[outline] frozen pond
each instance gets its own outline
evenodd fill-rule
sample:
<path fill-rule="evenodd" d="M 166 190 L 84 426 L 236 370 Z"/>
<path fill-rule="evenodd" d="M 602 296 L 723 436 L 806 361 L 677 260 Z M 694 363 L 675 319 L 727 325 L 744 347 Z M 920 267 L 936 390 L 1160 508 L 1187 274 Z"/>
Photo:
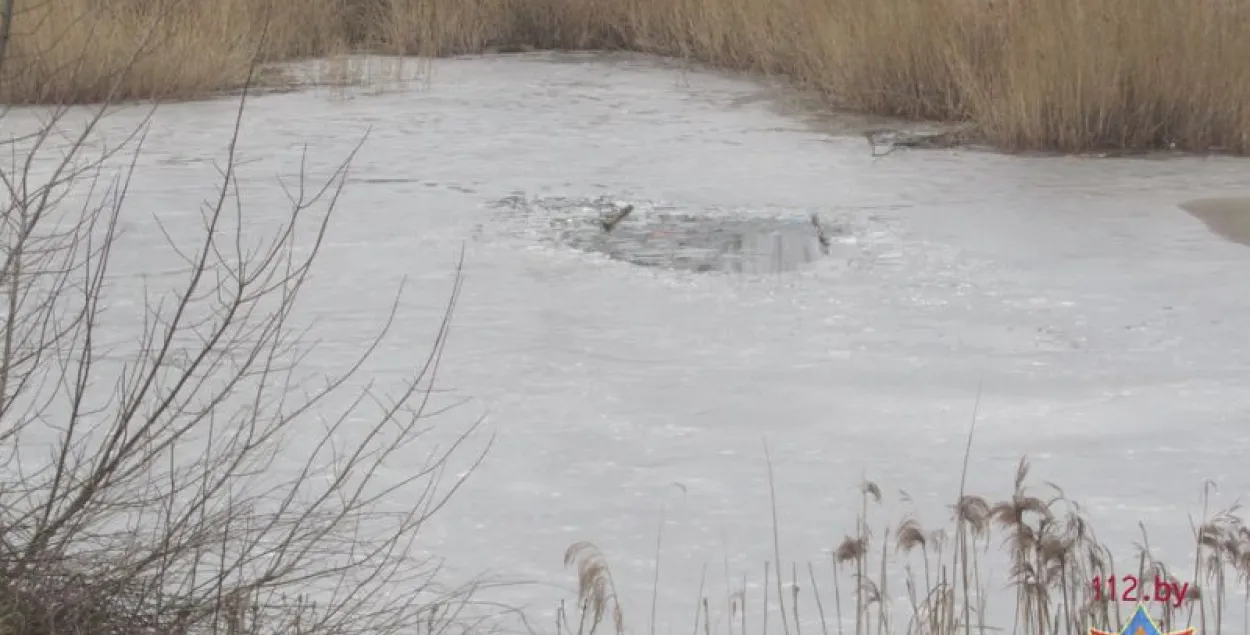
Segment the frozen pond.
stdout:
<path fill-rule="evenodd" d="M 457 575 L 487 570 L 537 584 L 494 591 L 501 598 L 550 613 L 574 581 L 560 559 L 573 540 L 592 539 L 609 555 L 632 623 L 647 620 L 658 519 L 666 513 L 658 633 L 689 630 L 702 568 L 757 578 L 772 549 L 764 442 L 774 458 L 783 561 L 819 560 L 851 528 L 863 474 L 892 494 L 904 488 L 922 514 L 937 519 L 957 492 L 963 444 L 979 386 L 982 394 L 969 489 L 997 496 L 1006 494 L 1019 455 L 1031 455 L 1036 479 L 1055 481 L 1086 507 L 1106 541 L 1129 548 L 1143 521 L 1166 558 L 1181 561 L 1204 479 L 1217 481 L 1225 503 L 1250 489 L 1250 337 L 1250 248 L 1221 237 L 1180 204 L 1250 194 L 1250 162 L 1217 158 L 1111 160 L 1013 157 L 959 150 L 904 150 L 877 157 L 854 129 L 842 134 L 778 111 L 769 92 L 754 83 L 645 58 L 537 55 L 436 61 L 428 82 L 385 90 L 314 90 L 256 98 L 247 116 L 242 171 L 250 216 L 259 225 L 285 209 L 276 178 L 296 173 L 305 143 L 314 174 L 342 160 L 368 130 L 303 309 L 318 321 L 323 348 L 310 363 L 334 367 L 357 350 L 408 278 L 396 333 L 369 372 L 379 381 L 427 351 L 461 246 L 466 247 L 465 281 L 440 386 L 465 402 L 442 418 L 453 429 L 482 415 L 497 438 L 484 464 L 425 539 Z M 133 209 L 117 266 L 136 275 L 172 258 L 150 216 L 196 223 L 195 202 L 210 192 L 236 103 L 221 100 L 165 106 L 156 116 L 130 192 Z M 622 203 L 634 209 L 606 238 L 594 225 Z M 110 134 L 121 135 L 140 115 L 123 112 L 108 120 Z M 724 588 L 723 574 L 715 574 L 708 592 Z"/>

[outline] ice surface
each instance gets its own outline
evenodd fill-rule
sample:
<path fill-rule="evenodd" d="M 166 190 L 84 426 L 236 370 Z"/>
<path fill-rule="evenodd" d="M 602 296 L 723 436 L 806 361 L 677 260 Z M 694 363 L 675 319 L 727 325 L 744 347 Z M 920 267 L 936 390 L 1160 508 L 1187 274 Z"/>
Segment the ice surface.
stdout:
<path fill-rule="evenodd" d="M 759 84 L 642 57 L 538 54 L 437 61 L 427 82 L 385 90 L 321 89 L 255 98 L 246 117 L 241 170 L 246 216 L 261 229 L 286 210 L 277 179 L 293 177 L 307 143 L 310 172 L 323 176 L 367 134 L 303 309 L 323 343 L 311 367 L 337 368 L 363 345 L 406 277 L 397 331 L 370 371 L 379 382 L 426 352 L 463 245 L 466 277 L 440 386 L 469 402 L 443 417 L 452 430 L 484 414 L 496 440 L 484 464 L 426 537 L 425 547 L 446 557 L 454 575 L 486 571 L 536 584 L 493 591 L 501 598 L 550 613 L 574 581 L 560 560 L 570 541 L 592 539 L 608 554 L 633 624 L 647 619 L 658 519 L 665 513 L 658 632 L 689 629 L 703 565 L 710 565 L 711 592 L 724 588 L 724 557 L 734 580 L 746 571 L 757 581 L 772 554 L 764 442 L 775 464 L 783 561 L 816 561 L 852 527 L 858 479 L 867 474 L 890 493 L 905 488 L 924 517 L 937 520 L 956 493 L 963 445 L 978 390 L 982 393 L 969 489 L 995 495 L 1006 493 L 1018 456 L 1031 455 L 1036 478 L 1054 480 L 1085 505 L 1105 541 L 1128 548 L 1143 521 L 1165 560 L 1186 558 L 1188 515 L 1197 513 L 1203 479 L 1215 479 L 1226 502 L 1250 489 L 1244 461 L 1250 454 L 1249 248 L 1224 240 L 1176 206 L 1187 200 L 1247 195 L 1247 161 L 1219 158 L 1140 160 L 1013 157 L 959 150 L 901 151 L 873 158 L 862 137 L 824 135 L 777 111 Z M 735 220 L 821 217 L 844 228 L 838 254 L 787 272 L 706 273 L 637 266 L 553 241 L 550 217 L 509 214 L 497 204 L 507 198 L 617 200 L 652 209 Z M 195 230 L 197 201 L 211 193 L 237 102 L 223 100 L 162 106 L 155 116 L 133 185 L 118 271 L 151 276 L 179 267 L 152 219 Z M 116 141 L 143 116 L 138 107 L 110 116 L 103 137 Z M 5 120 L 16 128 L 38 112 L 22 109 Z M 138 311 L 121 298 L 111 308 Z"/>

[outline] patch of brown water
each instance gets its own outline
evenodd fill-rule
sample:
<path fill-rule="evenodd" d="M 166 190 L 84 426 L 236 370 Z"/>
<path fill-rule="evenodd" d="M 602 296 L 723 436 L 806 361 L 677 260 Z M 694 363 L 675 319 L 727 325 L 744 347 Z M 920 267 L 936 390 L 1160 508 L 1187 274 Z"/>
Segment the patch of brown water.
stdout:
<path fill-rule="evenodd" d="M 1222 198 L 1199 199 L 1183 203 L 1178 206 L 1200 220 L 1213 232 L 1231 241 L 1250 246 L 1250 197 L 1238 198 Z"/>

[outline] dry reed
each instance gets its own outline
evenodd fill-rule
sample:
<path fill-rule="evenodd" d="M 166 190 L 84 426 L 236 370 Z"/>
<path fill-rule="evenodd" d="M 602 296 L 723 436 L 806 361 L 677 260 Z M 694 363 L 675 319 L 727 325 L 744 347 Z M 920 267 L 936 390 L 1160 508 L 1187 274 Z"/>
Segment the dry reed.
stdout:
<path fill-rule="evenodd" d="M 782 591 L 766 578 L 758 588 L 765 598 L 748 599 L 745 580 L 723 600 L 700 595 L 702 607 L 725 606 L 723 616 L 706 607 L 700 621 L 707 635 L 742 635 L 768 633 L 768 620 L 790 621 L 791 632 L 802 633 L 805 625 L 825 635 L 963 635 L 997 633 L 1024 635 L 1086 634 L 1091 626 L 1119 633 L 1137 605 L 1095 590 L 1092 581 L 1132 576 L 1142 584 L 1133 594 L 1147 596 L 1156 579 L 1190 584 L 1183 602 L 1149 602 L 1145 606 L 1164 633 L 1195 627 L 1203 635 L 1246 632 L 1250 606 L 1241 606 L 1240 617 L 1233 612 L 1250 586 L 1250 528 L 1235 508 L 1213 513 L 1206 508 L 1194 531 L 1194 561 L 1172 569 L 1154 558 L 1144 530 L 1132 562 L 1116 564 L 1112 550 L 1099 540 L 1079 508 L 1051 485 L 1039 489 L 1028 485 L 1029 463 L 1021 459 L 1010 495 L 1000 501 L 964 493 L 940 527 L 927 527 L 908 512 L 895 522 L 887 522 L 877 510 L 883 500 L 880 486 L 867 480 L 860 485 L 856 529 L 831 550 L 823 572 L 809 562 L 810 587 L 801 596 L 796 572 L 792 574 L 788 611 L 782 609 Z M 594 568 L 578 567 L 580 596 L 600 597 L 610 575 L 609 559 L 588 543 L 578 543 L 575 549 L 595 553 Z M 571 635 L 592 633 L 602 620 L 602 609 L 591 608 L 581 628 L 569 630 Z M 743 610 L 748 604 L 770 608 L 748 629 Z M 613 622 L 615 635 L 627 633 L 619 613 Z M 838 607 L 832 616 L 826 614 L 826 606 Z M 808 611 L 800 612 L 800 596 Z M 765 570 L 782 568 L 771 563 Z M 843 616 L 842 605 L 852 610 Z"/>
<path fill-rule="evenodd" d="M 514 49 L 627 49 L 697 60 L 723 67 L 784 75 L 834 107 L 898 116 L 968 122 L 983 140 L 1008 150 L 1175 149 L 1243 153 L 1250 149 L 1250 38 L 1250 4 L 1242 0 L 223 0 L 211 4 L 186 0 L 43 0 L 18 5 L 0 96 L 9 103 L 96 101 L 122 68 L 132 68 L 115 89 L 120 98 L 196 98 L 239 85 L 253 56 L 272 62 L 364 49 L 407 54 L 440 55 Z"/>

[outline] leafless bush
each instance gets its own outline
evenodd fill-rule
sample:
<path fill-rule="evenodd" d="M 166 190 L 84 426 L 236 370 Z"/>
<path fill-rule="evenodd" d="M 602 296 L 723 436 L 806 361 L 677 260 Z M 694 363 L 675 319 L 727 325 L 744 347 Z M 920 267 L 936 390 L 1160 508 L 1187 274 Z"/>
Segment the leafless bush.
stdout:
<path fill-rule="evenodd" d="M 473 586 L 443 587 L 436 579 L 441 564 L 413 546 L 422 528 L 457 489 L 482 454 L 469 452 L 469 469 L 444 479 L 449 463 L 477 426 L 472 424 L 440 449 L 427 442 L 431 396 L 460 282 L 457 274 L 441 325 L 399 389 L 381 389 L 357 377 L 390 329 L 395 305 L 362 349 L 336 376 L 311 378 L 299 362 L 310 348 L 302 343 L 296 310 L 343 186 L 350 156 L 320 185 L 302 178 L 287 191 L 291 206 L 284 222 L 261 240 L 247 232 L 237 178 L 237 145 L 244 122 L 244 92 L 214 198 L 201 205 L 199 239 L 193 246 L 170 241 L 182 259 L 175 284 L 165 290 L 113 272 L 121 220 L 127 215 L 128 187 L 142 146 L 143 129 L 110 148 L 100 149 L 94 135 L 112 106 L 48 108 L 39 129 L 4 144 L 12 161 L 0 171 L 0 444 L 0 632 L 26 635 L 73 633 L 332 633 L 439 632 L 453 624 L 464 624 Z M 142 314 L 120 322 L 107 313 L 118 297 L 141 297 Z M 384 468 L 402 454 L 409 469 L 398 478 Z"/>

